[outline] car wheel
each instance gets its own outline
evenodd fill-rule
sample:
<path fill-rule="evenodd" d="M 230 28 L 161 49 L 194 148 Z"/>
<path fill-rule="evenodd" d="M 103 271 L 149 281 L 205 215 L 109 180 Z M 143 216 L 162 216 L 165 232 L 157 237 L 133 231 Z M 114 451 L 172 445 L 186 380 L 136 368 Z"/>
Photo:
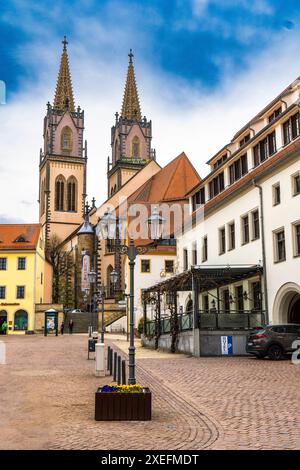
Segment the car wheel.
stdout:
<path fill-rule="evenodd" d="M 271 345 L 268 350 L 268 355 L 270 359 L 275 360 L 281 360 L 283 356 L 283 351 L 281 347 L 282 346 L 276 345 Z"/>
<path fill-rule="evenodd" d="M 261 354 L 263 353 L 259 354 L 256 354 L 257 359 L 263 359 L 265 356 L 265 354 Z"/>

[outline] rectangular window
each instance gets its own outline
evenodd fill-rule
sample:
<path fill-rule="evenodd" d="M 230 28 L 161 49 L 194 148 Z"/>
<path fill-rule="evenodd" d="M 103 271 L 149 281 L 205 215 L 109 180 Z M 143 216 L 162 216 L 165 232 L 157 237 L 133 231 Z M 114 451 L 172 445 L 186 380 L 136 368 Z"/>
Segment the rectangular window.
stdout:
<path fill-rule="evenodd" d="M 205 313 L 209 313 L 209 296 L 207 295 L 203 295 L 203 309 Z"/>
<path fill-rule="evenodd" d="M 193 242 L 192 257 L 192 263 L 194 266 L 198 264 L 197 261 L 198 256 L 197 255 L 197 246 L 196 241 L 194 244 Z"/>
<path fill-rule="evenodd" d="M 174 261 L 172 260 L 165 260 L 165 272 L 168 273 L 174 273 Z"/>
<path fill-rule="evenodd" d="M 24 299 L 25 297 L 25 286 L 17 286 L 16 298 L 19 299 Z"/>
<path fill-rule="evenodd" d="M 247 154 L 244 154 L 237 160 L 231 165 L 229 166 L 229 170 L 230 184 L 232 184 L 243 176 L 248 173 L 248 165 Z"/>
<path fill-rule="evenodd" d="M 281 262 L 286 260 L 286 256 L 285 237 L 285 233 L 284 229 L 281 229 L 274 233 L 275 249 L 275 262 Z"/>
<path fill-rule="evenodd" d="M 256 240 L 260 238 L 260 233 L 259 216 L 259 212 L 260 211 L 256 210 L 252 212 L 252 228 L 253 240 Z"/>
<path fill-rule="evenodd" d="M 188 270 L 188 251 L 189 250 L 185 249 L 183 251 L 183 266 L 184 270 Z"/>
<path fill-rule="evenodd" d="M 206 235 L 202 240 L 202 262 L 203 262 L 207 261 L 208 257 L 208 240 Z"/>
<path fill-rule="evenodd" d="M 249 216 L 247 215 L 243 217 L 242 216 L 241 222 L 242 220 L 242 244 L 246 244 L 249 243 L 250 238 L 249 231 Z"/>
<path fill-rule="evenodd" d="M 0 258 L 0 270 L 6 270 L 7 268 L 7 258 L 1 257 Z"/>
<path fill-rule="evenodd" d="M 199 191 L 192 196 L 192 210 L 195 211 L 198 207 L 199 206 L 205 204 L 205 188 L 201 188 Z"/>
<path fill-rule="evenodd" d="M 224 182 L 224 172 L 222 172 L 211 181 L 210 180 L 209 187 L 209 193 L 210 199 L 211 199 L 216 196 L 222 191 L 223 191 L 225 187 Z"/>
<path fill-rule="evenodd" d="M 281 198 L 280 183 L 275 183 L 272 188 L 273 196 L 273 206 L 279 205 L 281 202 Z"/>
<path fill-rule="evenodd" d="M 300 222 L 293 225 L 294 237 L 294 256 L 300 256 Z"/>
<path fill-rule="evenodd" d="M 142 259 L 141 262 L 141 272 L 144 273 L 150 273 L 150 260 L 148 259 Z"/>
<path fill-rule="evenodd" d="M 0 286 L 0 299 L 5 299 L 6 295 L 6 286 Z"/>
<path fill-rule="evenodd" d="M 242 286 L 237 286 L 235 289 L 236 304 L 236 308 L 239 313 L 242 313 L 244 309 L 244 301 L 243 290 L 243 286 L 241 285 Z"/>
<path fill-rule="evenodd" d="M 26 268 L 26 257 L 18 257 L 18 270 L 25 270 Z"/>
<path fill-rule="evenodd" d="M 284 145 L 286 145 L 293 140 L 299 136 L 300 132 L 300 113 L 298 112 L 292 116 L 286 121 L 283 124 L 283 137 Z"/>
<path fill-rule="evenodd" d="M 293 196 L 300 194 L 300 173 L 298 173 L 292 176 L 292 188 Z"/>
<path fill-rule="evenodd" d="M 220 255 L 225 253 L 226 249 L 226 236 L 225 227 L 223 227 L 219 229 L 219 253 Z"/>
<path fill-rule="evenodd" d="M 223 298 L 223 306 L 225 313 L 229 313 L 230 311 L 230 297 L 229 290 L 227 289 L 225 289 L 222 294 Z"/>
<path fill-rule="evenodd" d="M 235 249 L 235 223 L 233 222 L 228 225 L 228 235 L 229 245 L 228 249 L 231 250 Z"/>
<path fill-rule="evenodd" d="M 274 154 L 276 151 L 276 135 L 274 130 L 273 132 L 269 134 L 263 139 L 256 144 L 253 148 L 253 166 L 255 167 L 257 166 L 264 161 L 270 156 Z"/>
<path fill-rule="evenodd" d="M 251 287 L 252 295 L 252 308 L 255 310 L 261 310 L 261 285 L 260 281 L 256 281 L 258 282 L 253 282 Z"/>

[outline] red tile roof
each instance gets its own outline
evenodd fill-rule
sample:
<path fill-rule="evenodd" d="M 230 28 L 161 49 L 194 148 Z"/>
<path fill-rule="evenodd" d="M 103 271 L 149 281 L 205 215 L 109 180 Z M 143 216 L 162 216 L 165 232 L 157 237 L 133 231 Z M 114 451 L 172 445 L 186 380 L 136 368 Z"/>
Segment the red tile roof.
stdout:
<path fill-rule="evenodd" d="M 0 251 L 11 250 L 35 250 L 39 239 L 40 229 L 41 231 L 41 225 L 37 224 L 0 224 Z M 18 240 L 23 238 L 25 241 Z"/>
<path fill-rule="evenodd" d="M 186 198 L 187 193 L 201 181 L 200 177 L 188 158 L 184 152 L 183 152 L 148 180 L 129 197 L 129 203 L 140 202 L 150 203 L 169 202 L 187 199 Z"/>

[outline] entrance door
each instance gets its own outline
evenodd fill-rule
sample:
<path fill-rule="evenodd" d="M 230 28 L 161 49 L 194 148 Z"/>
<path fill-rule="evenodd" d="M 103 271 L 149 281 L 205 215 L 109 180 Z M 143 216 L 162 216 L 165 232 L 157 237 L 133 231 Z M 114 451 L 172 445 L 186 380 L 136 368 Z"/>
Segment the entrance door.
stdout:
<path fill-rule="evenodd" d="M 295 323 L 300 324 L 300 297 L 295 301 L 297 302 L 293 302 L 289 313 L 289 323 Z"/>

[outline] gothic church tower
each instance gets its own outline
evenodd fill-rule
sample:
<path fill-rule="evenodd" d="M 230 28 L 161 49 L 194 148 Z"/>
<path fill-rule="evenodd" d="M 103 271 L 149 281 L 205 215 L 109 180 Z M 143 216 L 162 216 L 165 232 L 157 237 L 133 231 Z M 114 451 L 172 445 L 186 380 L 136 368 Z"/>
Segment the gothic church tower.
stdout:
<path fill-rule="evenodd" d="M 39 181 L 39 218 L 44 230 L 46 245 L 52 236 L 57 235 L 62 241 L 82 223 L 86 193 L 87 143 L 83 148 L 84 113 L 79 106 L 75 108 L 67 49 L 68 43 L 65 36 L 63 43 L 63 48 L 53 107 L 48 101 L 47 108 L 47 113 L 44 119 L 44 150 L 40 152 Z"/>
<path fill-rule="evenodd" d="M 121 114 L 116 113 L 116 119 L 115 124 L 111 130 L 112 161 L 108 161 L 108 197 L 112 196 L 118 190 L 138 171 L 151 159 L 155 159 L 155 151 L 151 149 L 152 131 L 152 122 L 147 120 L 146 117 L 142 117 L 134 71 L 133 58 L 132 50 L 130 50 L 126 83 Z"/>

